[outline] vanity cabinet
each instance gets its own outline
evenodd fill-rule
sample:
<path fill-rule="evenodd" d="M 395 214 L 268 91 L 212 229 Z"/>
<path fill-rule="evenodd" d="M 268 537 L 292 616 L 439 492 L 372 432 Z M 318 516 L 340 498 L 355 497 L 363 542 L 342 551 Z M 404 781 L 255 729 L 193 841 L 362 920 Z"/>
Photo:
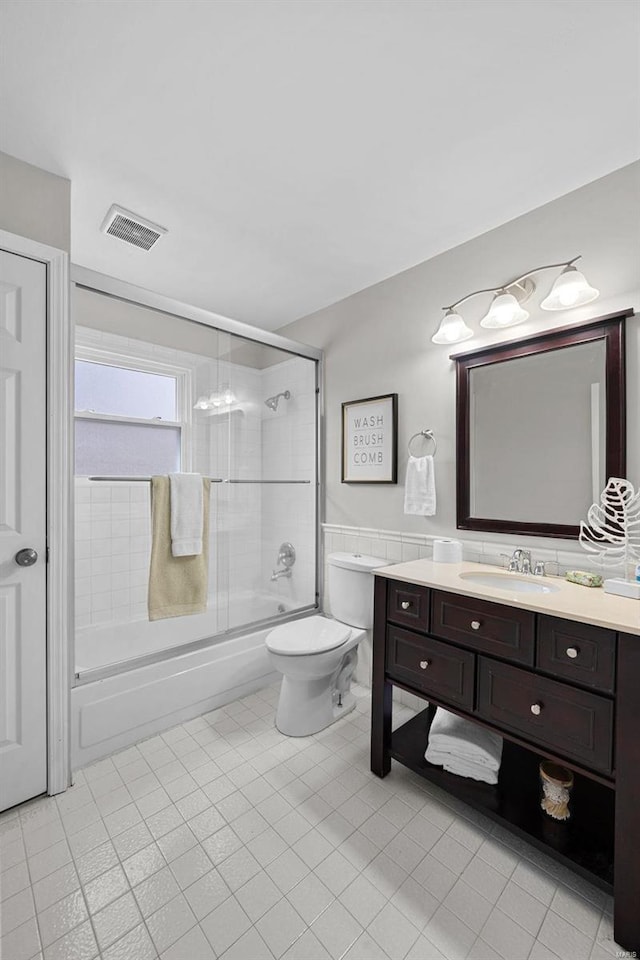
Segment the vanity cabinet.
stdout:
<path fill-rule="evenodd" d="M 627 950 L 640 950 L 640 804 L 640 637 L 592 624 L 414 583 L 376 575 L 373 650 L 371 770 L 382 778 L 389 772 L 392 759 L 405 765 L 545 851 L 614 895 L 615 940 Z M 503 756 L 497 787 L 451 774 L 425 760 L 430 725 L 438 705 L 503 735 Z M 562 823 L 549 819 L 540 808 L 539 762 L 548 757 L 574 770 L 570 820 Z M 392 692 L 395 685 L 425 699 L 425 710 L 392 732 Z"/>

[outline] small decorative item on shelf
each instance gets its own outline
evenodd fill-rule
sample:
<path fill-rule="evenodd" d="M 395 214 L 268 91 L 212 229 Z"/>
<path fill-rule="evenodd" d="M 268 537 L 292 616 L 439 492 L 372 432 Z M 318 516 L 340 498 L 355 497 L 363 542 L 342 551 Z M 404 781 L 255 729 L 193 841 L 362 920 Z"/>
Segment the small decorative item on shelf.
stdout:
<path fill-rule="evenodd" d="M 541 809 L 555 820 L 563 821 L 569 819 L 571 815 L 569 808 L 570 793 L 574 780 L 573 775 L 570 770 L 550 761 L 544 761 L 540 763 L 539 769 L 543 796 L 541 802 Z"/>
<path fill-rule="evenodd" d="M 610 478 L 600 497 L 600 503 L 594 504 L 589 508 L 586 522 L 580 521 L 579 543 L 592 556 L 594 561 L 605 567 L 618 567 L 624 570 L 624 578 L 611 578 L 604 581 L 604 591 L 640 599 L 640 583 L 635 581 L 635 571 L 640 560 L 640 489 L 637 493 L 632 484 L 624 478 Z"/>

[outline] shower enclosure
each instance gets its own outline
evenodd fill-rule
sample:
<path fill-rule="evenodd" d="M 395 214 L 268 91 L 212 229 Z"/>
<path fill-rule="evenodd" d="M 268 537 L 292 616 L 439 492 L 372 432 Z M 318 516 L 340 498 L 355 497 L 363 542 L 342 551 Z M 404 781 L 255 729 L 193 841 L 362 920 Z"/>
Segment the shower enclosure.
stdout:
<path fill-rule="evenodd" d="M 76 327 L 76 543 L 76 592 L 75 685 L 81 685 L 197 651 L 316 610 L 321 590 L 318 556 L 320 351 L 77 268 L 72 293 L 73 316 Z M 150 476 L 178 471 L 196 472 L 211 478 L 208 608 L 206 614 L 149 622 L 147 615 L 147 587 L 150 551 Z M 291 565 L 282 568 L 280 551 L 285 543 L 293 548 Z"/>

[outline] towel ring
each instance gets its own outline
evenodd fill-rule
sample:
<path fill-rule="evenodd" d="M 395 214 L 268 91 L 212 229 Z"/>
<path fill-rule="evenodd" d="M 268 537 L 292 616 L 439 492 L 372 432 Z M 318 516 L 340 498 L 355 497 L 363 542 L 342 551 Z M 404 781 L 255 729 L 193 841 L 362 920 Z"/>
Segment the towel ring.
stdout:
<path fill-rule="evenodd" d="M 411 444 L 416 438 L 421 437 L 433 441 L 433 449 L 432 456 L 436 456 L 437 446 L 437 442 L 433 434 L 433 431 L 429 429 L 425 429 L 414 434 L 408 441 L 408 452 L 410 456 L 413 456 L 411 449 Z"/>

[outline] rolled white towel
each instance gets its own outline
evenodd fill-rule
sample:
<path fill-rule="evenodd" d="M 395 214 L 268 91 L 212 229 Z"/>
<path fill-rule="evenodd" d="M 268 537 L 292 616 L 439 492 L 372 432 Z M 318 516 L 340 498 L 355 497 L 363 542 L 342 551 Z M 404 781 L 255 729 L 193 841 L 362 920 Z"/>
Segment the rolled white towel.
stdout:
<path fill-rule="evenodd" d="M 498 771 L 490 768 L 482 764 L 478 764 L 463 759 L 449 753 L 436 751 L 430 751 L 427 759 L 436 766 L 442 766 L 444 770 L 453 774 L 492 784 L 498 783 Z"/>
<path fill-rule="evenodd" d="M 502 737 L 487 730 L 472 722 L 451 713 L 438 707 L 431 725 L 428 745 L 425 756 L 428 761 L 437 764 L 443 764 L 442 756 L 449 756 L 449 762 L 457 763 L 459 761 L 497 773 L 500 766 L 503 742 Z"/>

